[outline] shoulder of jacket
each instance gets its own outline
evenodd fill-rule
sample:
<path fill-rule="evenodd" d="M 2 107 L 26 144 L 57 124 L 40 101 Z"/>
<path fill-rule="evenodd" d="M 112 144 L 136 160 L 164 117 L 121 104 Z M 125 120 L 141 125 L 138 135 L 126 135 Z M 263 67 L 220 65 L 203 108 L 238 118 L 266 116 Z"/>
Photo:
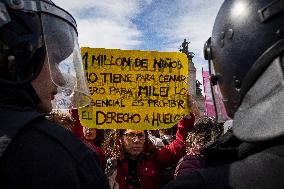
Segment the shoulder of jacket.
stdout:
<path fill-rule="evenodd" d="M 2 124 L 0 130 L 0 136 L 2 135 L 6 135 L 10 137 L 11 138 L 24 126 L 28 123 L 38 118 L 43 118 L 44 116 L 45 115 L 38 112 L 33 109 L 29 108 L 25 108 L 19 109 L 18 107 L 12 108 L 14 107 L 0 107 L 0 112 L 1 112 L 0 116 L 0 120 Z"/>
<path fill-rule="evenodd" d="M 276 188 L 283 188 L 284 184 L 284 172 L 282 168 L 284 166 L 283 147 L 276 147 L 270 148 L 261 152 L 253 154 L 241 160 L 237 161 L 231 163 L 218 166 L 210 167 L 198 170 L 198 172 L 201 176 L 205 183 L 206 187 L 221 188 L 245 188 L 250 189 L 257 188 L 261 189 Z M 282 151 L 282 156 L 278 156 L 277 152 Z M 277 150 L 276 154 L 274 150 Z"/>
<path fill-rule="evenodd" d="M 83 161 L 87 161 L 90 158 L 94 158 L 94 157 L 98 158 L 97 154 L 92 150 L 77 137 L 69 131 L 55 123 L 46 119 L 37 119 L 39 120 L 35 120 L 29 124 L 33 127 L 33 128 L 45 134 L 51 140 L 55 141 L 60 145 L 66 149 L 73 157 L 77 161 L 78 161 L 81 165 Z"/>
<path fill-rule="evenodd" d="M 0 120 L 1 124 L 0 131 L 0 157 L 2 156 L 10 143 L 21 129 L 27 125 L 30 122 L 34 120 L 45 116 L 35 111 L 31 108 L 26 107 L 28 108 L 22 107 L 22 108 L 14 106 L 0 106 Z"/>

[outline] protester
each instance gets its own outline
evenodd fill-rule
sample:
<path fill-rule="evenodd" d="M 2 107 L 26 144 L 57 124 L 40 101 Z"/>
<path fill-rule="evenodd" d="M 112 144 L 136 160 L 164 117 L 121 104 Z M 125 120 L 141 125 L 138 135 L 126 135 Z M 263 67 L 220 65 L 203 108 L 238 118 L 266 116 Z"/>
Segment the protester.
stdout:
<path fill-rule="evenodd" d="M 104 149 L 106 156 L 117 160 L 117 172 L 116 181 L 118 184 L 120 189 L 133 188 L 155 189 L 158 188 L 160 176 L 163 170 L 170 165 L 178 161 L 181 157 L 185 155 L 185 140 L 189 131 L 192 129 L 195 119 L 194 114 L 190 114 L 190 118 L 185 118 L 179 121 L 178 128 L 176 135 L 176 139 L 169 144 L 158 150 L 153 145 L 148 138 L 148 134 L 146 131 L 132 130 L 117 130 L 110 133 L 106 138 L 104 145 Z"/>
<path fill-rule="evenodd" d="M 177 177 L 188 174 L 198 169 L 206 167 L 205 166 L 205 161 L 204 161 L 202 152 L 204 148 L 205 148 L 214 142 L 223 134 L 223 124 L 220 124 L 215 121 L 214 118 L 210 117 L 201 117 L 195 124 L 193 129 L 189 134 L 186 141 L 186 147 L 187 153 L 178 163 L 176 167 L 174 176 Z"/>
<path fill-rule="evenodd" d="M 193 130 L 190 132 L 186 141 L 187 143 L 187 153 L 191 155 L 197 155 L 201 153 L 204 148 L 216 141 L 223 133 L 223 124 L 219 123 L 216 122 L 215 118 L 211 117 L 201 117 L 195 124 Z"/>
<path fill-rule="evenodd" d="M 177 178 L 162 189 L 206 188 L 231 189 L 239 188 L 254 189 L 280 189 L 284 188 L 284 117 L 284 62 L 284 37 L 283 33 L 284 23 L 284 0 L 278 0 L 225 0 L 220 9 L 214 24 L 212 36 L 206 43 L 204 47 L 204 54 L 209 63 L 209 68 L 211 76 L 211 83 L 213 90 L 213 97 L 216 104 L 218 94 L 216 92 L 220 91 L 227 113 L 233 120 L 233 127 L 226 134 L 203 151 L 206 167 Z M 220 111 L 216 105 L 217 113 Z"/>
<path fill-rule="evenodd" d="M 83 131 L 84 139 L 97 147 L 102 147 L 102 144 L 104 140 L 104 130 L 100 129 L 93 128 L 83 127 Z"/>
<path fill-rule="evenodd" d="M 80 53 L 77 40 L 77 33 L 75 21 L 71 15 L 48 0 L 38 0 L 12 1 L 0 0 L 1 17 L 0 22 L 0 147 L 0 168 L 1 188 L 27 188 L 31 189 L 60 188 L 85 188 L 109 188 L 108 183 L 99 166 L 93 152 L 82 143 L 78 138 L 55 122 L 46 118 L 53 108 L 63 108 L 78 107 L 86 105 L 90 102 L 88 95 L 88 89 L 85 82 Z"/>
<path fill-rule="evenodd" d="M 78 137 L 79 137 L 82 142 L 84 143 L 98 155 L 99 159 L 99 163 L 103 171 L 105 168 L 106 162 L 106 158 L 102 149 L 101 150 L 101 145 L 103 141 L 104 137 L 104 130 L 100 130 L 95 128 L 90 128 L 82 126 L 81 122 L 80 121 L 78 113 L 78 109 L 72 109 L 71 112 L 72 118 L 74 121 L 73 133 Z"/>
<path fill-rule="evenodd" d="M 98 130 L 94 128 L 83 127 L 83 132 L 84 136 L 83 141 L 92 149 L 99 155 L 100 163 L 103 171 L 105 169 L 106 159 L 103 151 L 100 147 L 100 145 L 103 140 L 103 130 Z"/>

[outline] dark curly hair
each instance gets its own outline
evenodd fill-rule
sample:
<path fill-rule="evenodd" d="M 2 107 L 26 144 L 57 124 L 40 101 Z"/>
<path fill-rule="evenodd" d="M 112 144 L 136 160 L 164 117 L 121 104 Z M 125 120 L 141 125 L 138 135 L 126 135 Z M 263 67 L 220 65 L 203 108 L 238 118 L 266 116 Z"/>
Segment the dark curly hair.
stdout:
<path fill-rule="evenodd" d="M 207 146 L 212 143 L 223 134 L 223 124 L 217 123 L 214 118 L 206 117 L 202 117 L 196 122 L 192 131 L 190 132 L 186 141 L 187 151 L 187 153 L 194 155 L 199 154 L 201 150 Z"/>
<path fill-rule="evenodd" d="M 114 159 L 123 160 L 125 157 L 125 151 L 123 147 L 122 138 L 123 135 L 126 130 L 127 129 L 116 129 L 118 130 L 114 130 L 108 131 L 110 132 L 106 134 L 105 139 L 102 145 L 103 150 L 107 158 Z M 153 155 L 156 151 L 157 150 L 151 141 L 149 140 L 147 131 L 144 131 L 146 136 L 144 146 L 143 155 L 149 156 Z"/>

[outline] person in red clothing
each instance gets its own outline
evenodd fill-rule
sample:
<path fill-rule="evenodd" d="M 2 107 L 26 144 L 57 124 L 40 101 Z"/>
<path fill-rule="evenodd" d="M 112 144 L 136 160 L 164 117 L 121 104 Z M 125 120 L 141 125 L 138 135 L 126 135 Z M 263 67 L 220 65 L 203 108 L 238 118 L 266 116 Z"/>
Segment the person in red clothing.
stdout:
<path fill-rule="evenodd" d="M 84 137 L 87 141 L 93 142 L 96 138 L 97 136 L 97 132 L 95 128 L 93 128 L 83 127 L 83 131 Z"/>
<path fill-rule="evenodd" d="M 160 177 L 164 169 L 176 162 L 186 154 L 186 148 L 185 141 L 189 131 L 193 128 L 195 117 L 191 112 L 190 117 L 186 117 L 179 121 L 176 135 L 176 139 L 169 144 L 160 149 L 156 149 L 149 139 L 147 131 L 129 130 L 115 130 L 109 133 L 105 140 L 103 147 L 105 153 L 108 158 L 117 158 L 116 176 L 115 180 L 118 184 L 120 189 L 158 189 Z"/>
<path fill-rule="evenodd" d="M 99 146 L 99 144 L 95 143 L 95 142 L 98 137 L 98 133 L 102 133 L 95 128 L 93 128 L 83 127 L 83 136 L 82 140 L 92 149 L 99 155 L 99 161 L 100 159 L 101 166 L 103 170 L 105 169 L 106 159 L 103 151 Z"/>
<path fill-rule="evenodd" d="M 103 150 L 101 148 L 101 144 L 100 146 L 103 136 L 103 130 L 98 130 L 94 128 L 91 128 L 83 127 L 80 121 L 78 114 L 78 109 L 72 109 L 71 112 L 72 117 L 74 121 L 74 126 L 72 130 L 74 134 L 78 137 L 90 148 L 98 155 L 102 170 L 106 169 L 105 168 L 106 160 Z"/>

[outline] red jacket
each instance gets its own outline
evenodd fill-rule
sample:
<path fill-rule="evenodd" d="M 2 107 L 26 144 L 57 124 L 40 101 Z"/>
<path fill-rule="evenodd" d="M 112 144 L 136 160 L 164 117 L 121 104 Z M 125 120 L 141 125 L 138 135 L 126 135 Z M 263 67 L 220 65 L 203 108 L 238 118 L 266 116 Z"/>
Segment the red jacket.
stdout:
<path fill-rule="evenodd" d="M 155 189 L 159 188 L 159 184 L 160 176 L 163 170 L 174 163 L 175 163 L 186 154 L 186 147 L 185 142 L 188 132 L 184 127 L 186 125 L 190 126 L 193 125 L 192 120 L 186 119 L 182 119 L 178 124 L 178 130 L 176 134 L 176 138 L 173 142 L 157 151 L 154 156 L 145 156 L 147 155 L 141 156 L 138 160 L 137 170 L 138 177 L 141 181 L 142 189 Z M 126 159 L 122 160 L 123 161 L 118 161 L 117 168 L 117 175 L 116 180 L 118 183 L 120 189 L 125 189 L 126 185 L 126 180 L 128 173 L 128 163 Z"/>

